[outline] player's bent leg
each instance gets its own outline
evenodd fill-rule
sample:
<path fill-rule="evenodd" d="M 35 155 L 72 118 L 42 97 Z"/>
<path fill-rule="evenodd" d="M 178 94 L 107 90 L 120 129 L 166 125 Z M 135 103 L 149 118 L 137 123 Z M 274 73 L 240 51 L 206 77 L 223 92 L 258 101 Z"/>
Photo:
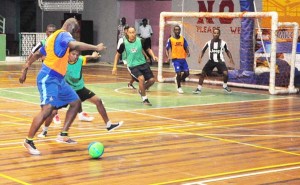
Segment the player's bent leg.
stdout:
<path fill-rule="evenodd" d="M 109 120 L 106 110 L 101 99 L 96 95 L 91 98 L 87 100 L 90 101 L 92 103 L 96 105 L 98 112 L 101 116 L 104 122 L 107 123 Z"/>
<path fill-rule="evenodd" d="M 30 154 L 35 155 L 39 155 L 41 154 L 39 150 L 37 150 L 33 141 L 33 138 L 36 133 L 42 124 L 51 113 L 53 109 L 53 107 L 49 104 L 45 105 L 43 105 L 41 110 L 34 118 L 31 125 L 28 135 L 23 144 L 23 146 L 27 149 Z"/>
<path fill-rule="evenodd" d="M 145 84 L 145 89 L 149 89 L 155 82 L 155 79 L 153 78 L 151 78 L 148 80 L 147 81 Z"/>
<path fill-rule="evenodd" d="M 223 88 L 225 92 L 230 93 L 233 91 L 227 86 L 228 78 L 228 71 L 226 70 L 227 71 L 223 71 Z"/>
<path fill-rule="evenodd" d="M 114 130 L 120 127 L 123 123 L 123 121 L 118 122 L 116 123 L 112 123 L 109 119 L 105 108 L 103 104 L 101 99 L 96 95 L 91 98 L 87 100 L 94 104 L 95 104 L 99 113 L 103 119 L 103 120 L 106 124 L 106 128 L 109 132 Z"/>
<path fill-rule="evenodd" d="M 183 76 L 182 74 L 181 81 L 184 82 L 185 82 L 187 77 L 189 76 L 189 71 L 184 71 Z"/>
<path fill-rule="evenodd" d="M 61 132 L 58 136 L 56 140 L 57 142 L 69 144 L 76 144 L 77 142 L 68 137 L 68 132 L 69 128 L 73 122 L 77 114 L 80 107 L 81 101 L 78 99 L 70 103 L 69 104 L 69 108 L 66 114 L 66 116 L 65 120 L 64 125 Z"/>
<path fill-rule="evenodd" d="M 53 119 L 54 120 L 56 115 L 57 116 L 58 116 L 58 112 L 57 110 L 53 110 L 50 116 L 48 117 L 47 118 L 44 123 L 44 126 L 41 133 L 39 134 L 38 135 L 39 138 L 44 138 L 46 137 L 48 133 L 48 129 Z"/>

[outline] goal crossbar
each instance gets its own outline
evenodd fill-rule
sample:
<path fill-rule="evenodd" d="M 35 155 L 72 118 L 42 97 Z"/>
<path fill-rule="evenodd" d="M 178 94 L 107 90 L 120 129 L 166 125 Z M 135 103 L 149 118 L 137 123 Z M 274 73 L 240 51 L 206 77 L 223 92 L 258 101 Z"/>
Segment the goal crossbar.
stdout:
<path fill-rule="evenodd" d="M 295 93 L 299 91 L 294 86 L 294 76 L 296 53 L 296 45 L 294 42 L 297 42 L 298 29 L 299 27 L 297 23 L 278 23 L 278 12 L 161 12 L 160 16 L 159 31 L 159 48 L 158 59 L 159 57 L 158 66 L 158 73 L 157 78 L 159 82 L 164 82 L 164 79 L 162 75 L 163 59 L 164 43 L 163 45 L 164 39 L 164 30 L 166 25 L 170 23 L 170 21 L 166 21 L 167 18 L 271 18 L 271 42 L 270 65 L 270 73 L 269 86 L 256 85 L 252 84 L 246 84 L 232 83 L 228 82 L 229 86 L 230 85 L 242 87 L 264 89 L 269 89 L 270 94 L 289 93 Z M 281 88 L 275 87 L 275 77 L 276 73 L 275 69 L 276 63 L 276 33 L 279 26 L 293 27 L 294 31 L 291 67 L 290 83 L 288 88 Z"/>

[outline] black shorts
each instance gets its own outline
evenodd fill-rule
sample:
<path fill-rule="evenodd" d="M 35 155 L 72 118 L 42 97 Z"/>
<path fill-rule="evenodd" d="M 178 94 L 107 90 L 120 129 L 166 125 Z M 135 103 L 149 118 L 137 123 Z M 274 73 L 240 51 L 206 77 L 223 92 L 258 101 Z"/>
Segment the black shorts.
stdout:
<path fill-rule="evenodd" d="M 209 60 L 205 65 L 202 71 L 203 72 L 208 75 L 211 74 L 211 73 L 215 67 L 218 69 L 218 73 L 222 74 L 224 71 L 228 71 L 227 67 L 226 66 L 225 62 L 215 62 L 211 60 Z"/>
<path fill-rule="evenodd" d="M 142 38 L 142 42 L 144 43 L 144 47 L 145 45 L 146 47 L 151 49 L 151 37 L 147 38 Z"/>
<path fill-rule="evenodd" d="M 95 93 L 91 91 L 85 87 L 84 87 L 81 89 L 76 91 L 77 94 L 82 102 L 83 102 L 88 99 L 93 98 L 91 97 L 95 96 Z"/>
<path fill-rule="evenodd" d="M 146 81 L 154 77 L 154 76 L 151 70 L 149 65 L 147 63 L 133 67 L 129 67 L 130 73 L 135 79 L 138 79 L 139 76 L 143 75 L 145 80 Z"/>

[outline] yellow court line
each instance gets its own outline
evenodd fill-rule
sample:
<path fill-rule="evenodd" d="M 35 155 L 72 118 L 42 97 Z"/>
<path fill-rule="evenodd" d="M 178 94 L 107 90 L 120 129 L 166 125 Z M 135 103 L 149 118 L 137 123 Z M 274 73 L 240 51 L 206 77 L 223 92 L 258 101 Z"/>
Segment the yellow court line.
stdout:
<path fill-rule="evenodd" d="M 217 174 L 213 174 L 202 176 L 195 177 L 183 179 L 179 179 L 177 180 L 159 183 L 151 184 L 154 185 L 162 185 L 171 183 L 175 183 L 188 181 L 201 179 L 215 177 L 227 175 L 231 175 L 240 173 L 251 172 L 261 170 L 270 169 L 274 168 L 290 166 L 295 165 L 299 165 L 300 163 L 300 162 L 295 162 L 297 163 L 289 163 L 285 164 L 273 165 L 261 167 L 247 169 L 235 171 L 218 173 Z M 168 130 L 184 133 L 190 134 L 207 138 L 223 141 L 233 143 L 241 144 L 254 147 L 256 148 L 265 149 L 269 150 L 293 155 L 300 156 L 300 154 L 277 149 L 250 144 L 236 141 L 234 140 L 226 139 L 210 136 L 208 136 L 204 134 L 200 134 L 182 131 L 181 130 L 169 129 Z"/>
<path fill-rule="evenodd" d="M 11 116 L 4 114 L 0 114 L 0 116 L 11 118 L 18 120 L 25 121 L 29 121 L 29 119 L 19 118 L 20 117 Z"/>
<path fill-rule="evenodd" d="M 190 134 L 195 135 L 194 133 L 188 132 L 187 131 L 199 130 L 217 128 L 229 127 L 240 126 L 250 125 L 259 124 L 268 124 L 272 123 L 285 121 L 292 120 L 300 120 L 300 118 L 296 119 L 296 118 L 291 119 L 273 120 L 263 121 L 259 122 L 247 123 L 236 124 L 226 125 L 214 125 L 199 127 L 192 127 L 185 128 L 187 129 L 182 128 L 181 132 Z M 130 136 L 134 136 L 137 134 L 134 134 L 130 131 L 138 131 L 142 129 L 143 130 L 147 132 L 149 132 L 145 129 L 159 129 L 157 128 L 166 129 L 171 129 L 167 126 L 175 126 L 182 125 L 181 122 L 180 124 L 176 124 L 165 126 L 167 127 L 161 126 L 156 126 L 152 127 L 150 126 L 142 127 L 138 127 L 131 130 L 122 130 L 125 131 L 131 132 L 130 133 L 124 136 L 123 132 L 118 132 L 118 134 L 122 134 L 122 137 Z M 187 124 L 196 124 L 196 122 L 190 122 Z M 216 120 L 214 121 L 209 121 L 212 122 L 221 122 L 217 120 Z M 118 136 L 114 136 L 110 135 L 107 137 L 116 137 Z M 9 148 L 0 148 L 0 150 L 7 149 Z M 79 136 L 73 135 L 73 137 L 81 137 Z M 15 140 L 9 140 L 12 142 L 17 141 Z M 77 127 L 70 127 L 75 129 Z M 6 140 L 5 143 L 10 142 Z M 155 133 L 156 132 L 151 131 L 150 132 Z M 178 132 L 178 130 L 174 130 L 177 132 Z M 101 136 L 103 138 L 107 138 L 102 136 Z M 99 131 L 95 131 L 96 133 Z M 199 135 L 202 136 L 204 135 Z M 207 134 L 206 136 L 208 137 Z M 89 140 L 91 139 L 86 139 Z M 15 148 L 17 147 L 12 147 Z M 137 135 L 139 135 L 138 133 Z"/>
<path fill-rule="evenodd" d="M 230 125 L 213 125 L 196 128 L 199 129 L 206 129 L 210 128 L 227 127 L 243 126 L 250 125 L 265 124 L 269 124 L 278 122 L 287 121 L 291 121 L 300 120 L 300 118 L 291 118 L 287 119 L 273 120 L 262 121 L 249 123 L 228 124 Z M 210 123 L 211 123 L 223 121 L 224 120 L 216 120 L 214 121 L 209 121 L 205 123 Z M 195 128 L 191 128 L 192 130 Z M 186 129 L 189 130 L 189 128 Z M 210 124 L 206 124 L 208 125 Z"/>
<path fill-rule="evenodd" d="M 225 139 L 217 137 L 204 134 L 194 133 L 184 131 L 173 129 L 167 129 L 170 130 L 174 132 L 178 132 L 190 134 L 197 136 L 208 138 L 216 140 L 218 140 L 226 142 L 240 144 L 253 147 L 257 148 L 264 149 L 268 150 L 282 153 L 289 154 L 297 156 L 300 156 L 300 154 L 298 153 L 290 152 L 278 149 L 271 148 L 257 145 L 253 144 L 246 143 L 233 140 L 229 139 Z"/>
<path fill-rule="evenodd" d="M 108 134 L 104 136 L 100 136 L 102 140 L 103 139 L 112 139 L 121 137 L 134 136 L 138 136 L 143 135 L 143 136 L 147 134 L 157 134 L 157 132 L 146 132 L 132 133 L 124 134 L 121 132 L 117 133 L 117 131 L 115 135 Z M 84 141 L 95 140 L 95 138 L 86 138 L 84 137 L 89 137 L 89 135 L 87 135 L 75 136 L 75 135 L 71 138 L 78 138 L 82 137 L 84 139 L 79 139 L 76 141 Z M 21 142 L 15 143 L 21 145 L 19 146 L 1 147 L 0 150 L 6 150 L 20 148 L 24 147 L 21 144 L 23 143 Z M 36 142 L 37 140 L 36 141 L 35 139 L 35 143 L 39 143 L 38 146 L 48 145 L 59 144 L 57 143 L 44 143 Z M 39 140 L 41 141 L 51 141 L 55 140 L 56 137 L 55 137 L 44 140 Z M 9 143 L 9 139 L 7 142 Z M 10 140 L 13 141 L 15 140 Z M 116 135 L 117 134 L 119 135 Z"/>
<path fill-rule="evenodd" d="M 26 185 L 30 185 L 30 184 L 17 179 L 3 174 L 1 173 L 0 172 L 0 177 L 4 177 L 3 178 L 11 180 L 20 184 Z"/>
<path fill-rule="evenodd" d="M 170 181 L 163 182 L 150 184 L 153 185 L 164 185 L 174 183 L 186 182 L 187 181 L 197 180 L 209 178 L 218 177 L 222 176 L 238 174 L 242 173 L 258 171 L 263 170 L 272 169 L 276 168 L 287 167 L 291 166 L 300 165 L 300 162 L 296 162 L 294 163 L 290 163 L 274 165 L 258 167 L 256 168 L 252 168 L 241 170 L 226 172 L 219 173 L 206 175 L 196 177 L 181 179 Z"/>

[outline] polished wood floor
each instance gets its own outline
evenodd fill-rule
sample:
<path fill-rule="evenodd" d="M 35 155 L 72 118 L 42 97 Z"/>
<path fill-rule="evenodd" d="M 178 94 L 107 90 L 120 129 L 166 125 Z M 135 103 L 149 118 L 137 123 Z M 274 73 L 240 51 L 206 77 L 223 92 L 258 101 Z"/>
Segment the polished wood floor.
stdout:
<path fill-rule="evenodd" d="M 37 148 L 43 153 L 39 156 L 30 156 L 21 144 L 26 136 L 33 117 L 39 110 L 39 97 L 35 88 L 35 77 L 38 71 L 39 65 L 32 67 L 25 84 L 18 84 L 18 78 L 20 74 L 21 64 L 0 64 L 0 166 L 0 184 L 50 184 L 69 185 L 73 184 L 118 185 L 157 185 L 174 184 L 197 185 L 221 185 L 225 184 L 252 185 L 261 184 L 296 185 L 300 184 L 300 100 L 299 95 L 291 95 L 271 96 L 265 91 L 261 91 L 233 88 L 234 93 L 227 95 L 219 91 L 219 86 L 206 86 L 202 95 L 193 95 L 189 92 L 197 85 L 190 82 L 183 84 L 183 88 L 190 90 L 179 96 L 172 84 L 158 84 L 149 91 L 149 98 L 153 103 L 153 107 L 146 107 L 139 103 L 139 94 L 123 88 L 122 93 L 113 90 L 115 86 L 126 85 L 128 75 L 125 68 L 120 69 L 118 76 L 111 76 L 111 67 L 99 63 L 87 65 L 84 69 L 85 82 L 103 97 L 109 116 L 113 120 L 124 120 L 124 125 L 110 134 L 105 130 L 101 118 L 89 103 L 84 103 L 84 108 L 96 118 L 93 122 L 81 122 L 76 119 L 70 131 L 71 137 L 79 142 L 75 145 L 66 145 L 55 142 L 56 135 L 60 130 L 62 125 L 52 125 L 49 130 L 49 136 L 44 139 L 35 139 Z M 100 159 L 91 159 L 88 154 L 87 147 L 93 141 L 103 142 L 106 151 Z M 66 109 L 60 111 L 60 115 L 63 121 Z"/>

